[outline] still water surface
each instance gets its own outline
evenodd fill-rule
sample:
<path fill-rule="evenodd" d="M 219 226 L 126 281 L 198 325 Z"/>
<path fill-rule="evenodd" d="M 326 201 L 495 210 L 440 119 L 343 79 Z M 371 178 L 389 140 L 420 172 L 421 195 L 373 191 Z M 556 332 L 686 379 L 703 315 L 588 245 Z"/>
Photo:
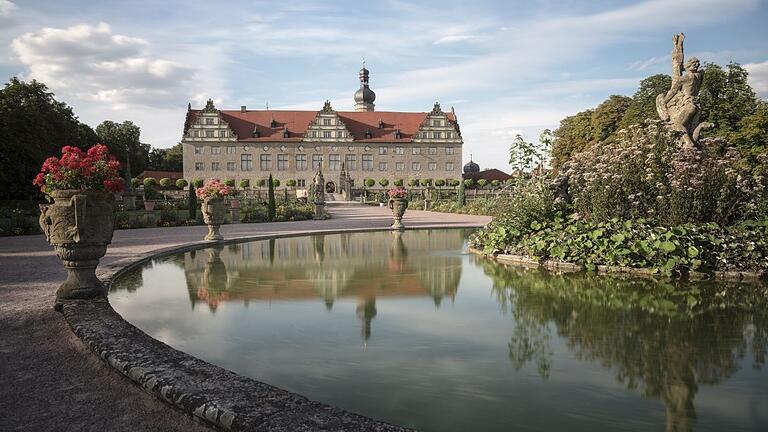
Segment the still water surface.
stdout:
<path fill-rule="evenodd" d="M 606 430 L 647 431 L 768 431 L 768 367 L 764 366 L 768 342 L 768 311 L 762 295 L 755 298 L 753 286 L 690 285 L 583 275 L 563 275 L 505 267 L 468 253 L 464 229 L 327 235 L 262 241 L 195 251 L 154 261 L 125 275 L 111 287 L 110 302 L 123 317 L 152 336 L 180 350 L 239 373 L 368 416 L 426 431 L 585 431 Z"/>

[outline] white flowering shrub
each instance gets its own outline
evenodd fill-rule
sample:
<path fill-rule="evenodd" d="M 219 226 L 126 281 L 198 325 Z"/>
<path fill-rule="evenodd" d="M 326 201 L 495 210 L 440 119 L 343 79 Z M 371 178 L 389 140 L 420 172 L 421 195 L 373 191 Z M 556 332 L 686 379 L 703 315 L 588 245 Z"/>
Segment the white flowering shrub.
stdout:
<path fill-rule="evenodd" d="M 620 132 L 616 139 L 590 148 L 573 156 L 561 169 L 568 177 L 574 210 L 587 220 L 604 221 L 612 219 L 644 218 L 667 226 L 691 222 L 698 223 L 715 222 L 721 225 L 729 225 L 741 220 L 765 217 L 766 205 L 766 178 L 762 175 L 753 175 L 745 160 L 722 139 L 702 139 L 700 149 L 682 148 L 675 136 L 660 123 L 653 123 L 647 126 L 634 126 Z"/>

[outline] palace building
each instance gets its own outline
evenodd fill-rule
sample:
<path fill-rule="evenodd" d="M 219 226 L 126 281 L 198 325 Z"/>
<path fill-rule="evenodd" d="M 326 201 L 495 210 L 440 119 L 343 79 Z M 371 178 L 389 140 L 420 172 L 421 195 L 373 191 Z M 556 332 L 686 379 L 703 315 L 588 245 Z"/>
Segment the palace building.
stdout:
<path fill-rule="evenodd" d="M 190 180 L 215 178 L 240 180 L 249 179 L 252 187 L 271 174 L 285 186 L 288 180 L 295 180 L 298 188 L 308 187 L 318 169 L 322 170 L 326 183 L 326 192 L 337 192 L 342 178 L 346 175 L 354 187 L 362 187 L 366 178 L 389 180 L 391 185 L 396 179 L 460 179 L 463 141 L 455 112 L 443 112 L 438 102 L 429 112 L 395 112 L 374 110 L 375 93 L 369 88 L 369 71 L 363 67 L 360 72 L 360 88 L 354 93 L 355 111 L 335 111 L 327 100 L 320 111 L 278 110 L 250 110 L 243 106 L 238 110 L 219 110 L 210 99 L 200 111 L 188 106 L 182 142 L 184 178 Z"/>

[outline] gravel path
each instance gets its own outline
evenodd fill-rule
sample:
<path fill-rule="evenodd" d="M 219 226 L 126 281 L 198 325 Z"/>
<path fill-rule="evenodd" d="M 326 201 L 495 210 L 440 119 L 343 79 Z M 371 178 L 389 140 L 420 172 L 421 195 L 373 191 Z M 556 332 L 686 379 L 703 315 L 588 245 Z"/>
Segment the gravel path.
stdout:
<path fill-rule="evenodd" d="M 52 309 L 55 290 L 64 279 L 65 273 L 59 260 L 41 235 L 0 238 L 0 431 L 210 431 L 208 427 L 158 401 L 106 366 L 80 342 L 69 329 L 61 315 Z M 328 206 L 334 218 L 324 221 L 224 225 L 221 231 L 227 239 L 262 234 L 386 227 L 392 222 L 388 209 L 364 206 Z M 205 235 L 206 227 L 156 228 L 116 231 L 112 244 L 101 263 L 107 263 L 136 254 L 199 240 Z M 409 210 L 403 221 L 407 227 L 438 226 L 442 227 L 483 225 L 491 219 L 485 217 L 425 212 Z"/>

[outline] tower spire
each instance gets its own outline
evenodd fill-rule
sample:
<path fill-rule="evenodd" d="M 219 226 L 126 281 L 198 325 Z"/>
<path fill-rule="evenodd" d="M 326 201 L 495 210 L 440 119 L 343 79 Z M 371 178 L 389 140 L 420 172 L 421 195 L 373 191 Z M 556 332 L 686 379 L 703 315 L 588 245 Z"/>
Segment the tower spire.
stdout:
<path fill-rule="evenodd" d="M 374 103 L 376 95 L 369 87 L 369 72 L 365 66 L 365 60 L 363 57 L 363 66 L 359 73 L 360 87 L 354 94 L 355 106 L 355 111 L 374 111 Z"/>

